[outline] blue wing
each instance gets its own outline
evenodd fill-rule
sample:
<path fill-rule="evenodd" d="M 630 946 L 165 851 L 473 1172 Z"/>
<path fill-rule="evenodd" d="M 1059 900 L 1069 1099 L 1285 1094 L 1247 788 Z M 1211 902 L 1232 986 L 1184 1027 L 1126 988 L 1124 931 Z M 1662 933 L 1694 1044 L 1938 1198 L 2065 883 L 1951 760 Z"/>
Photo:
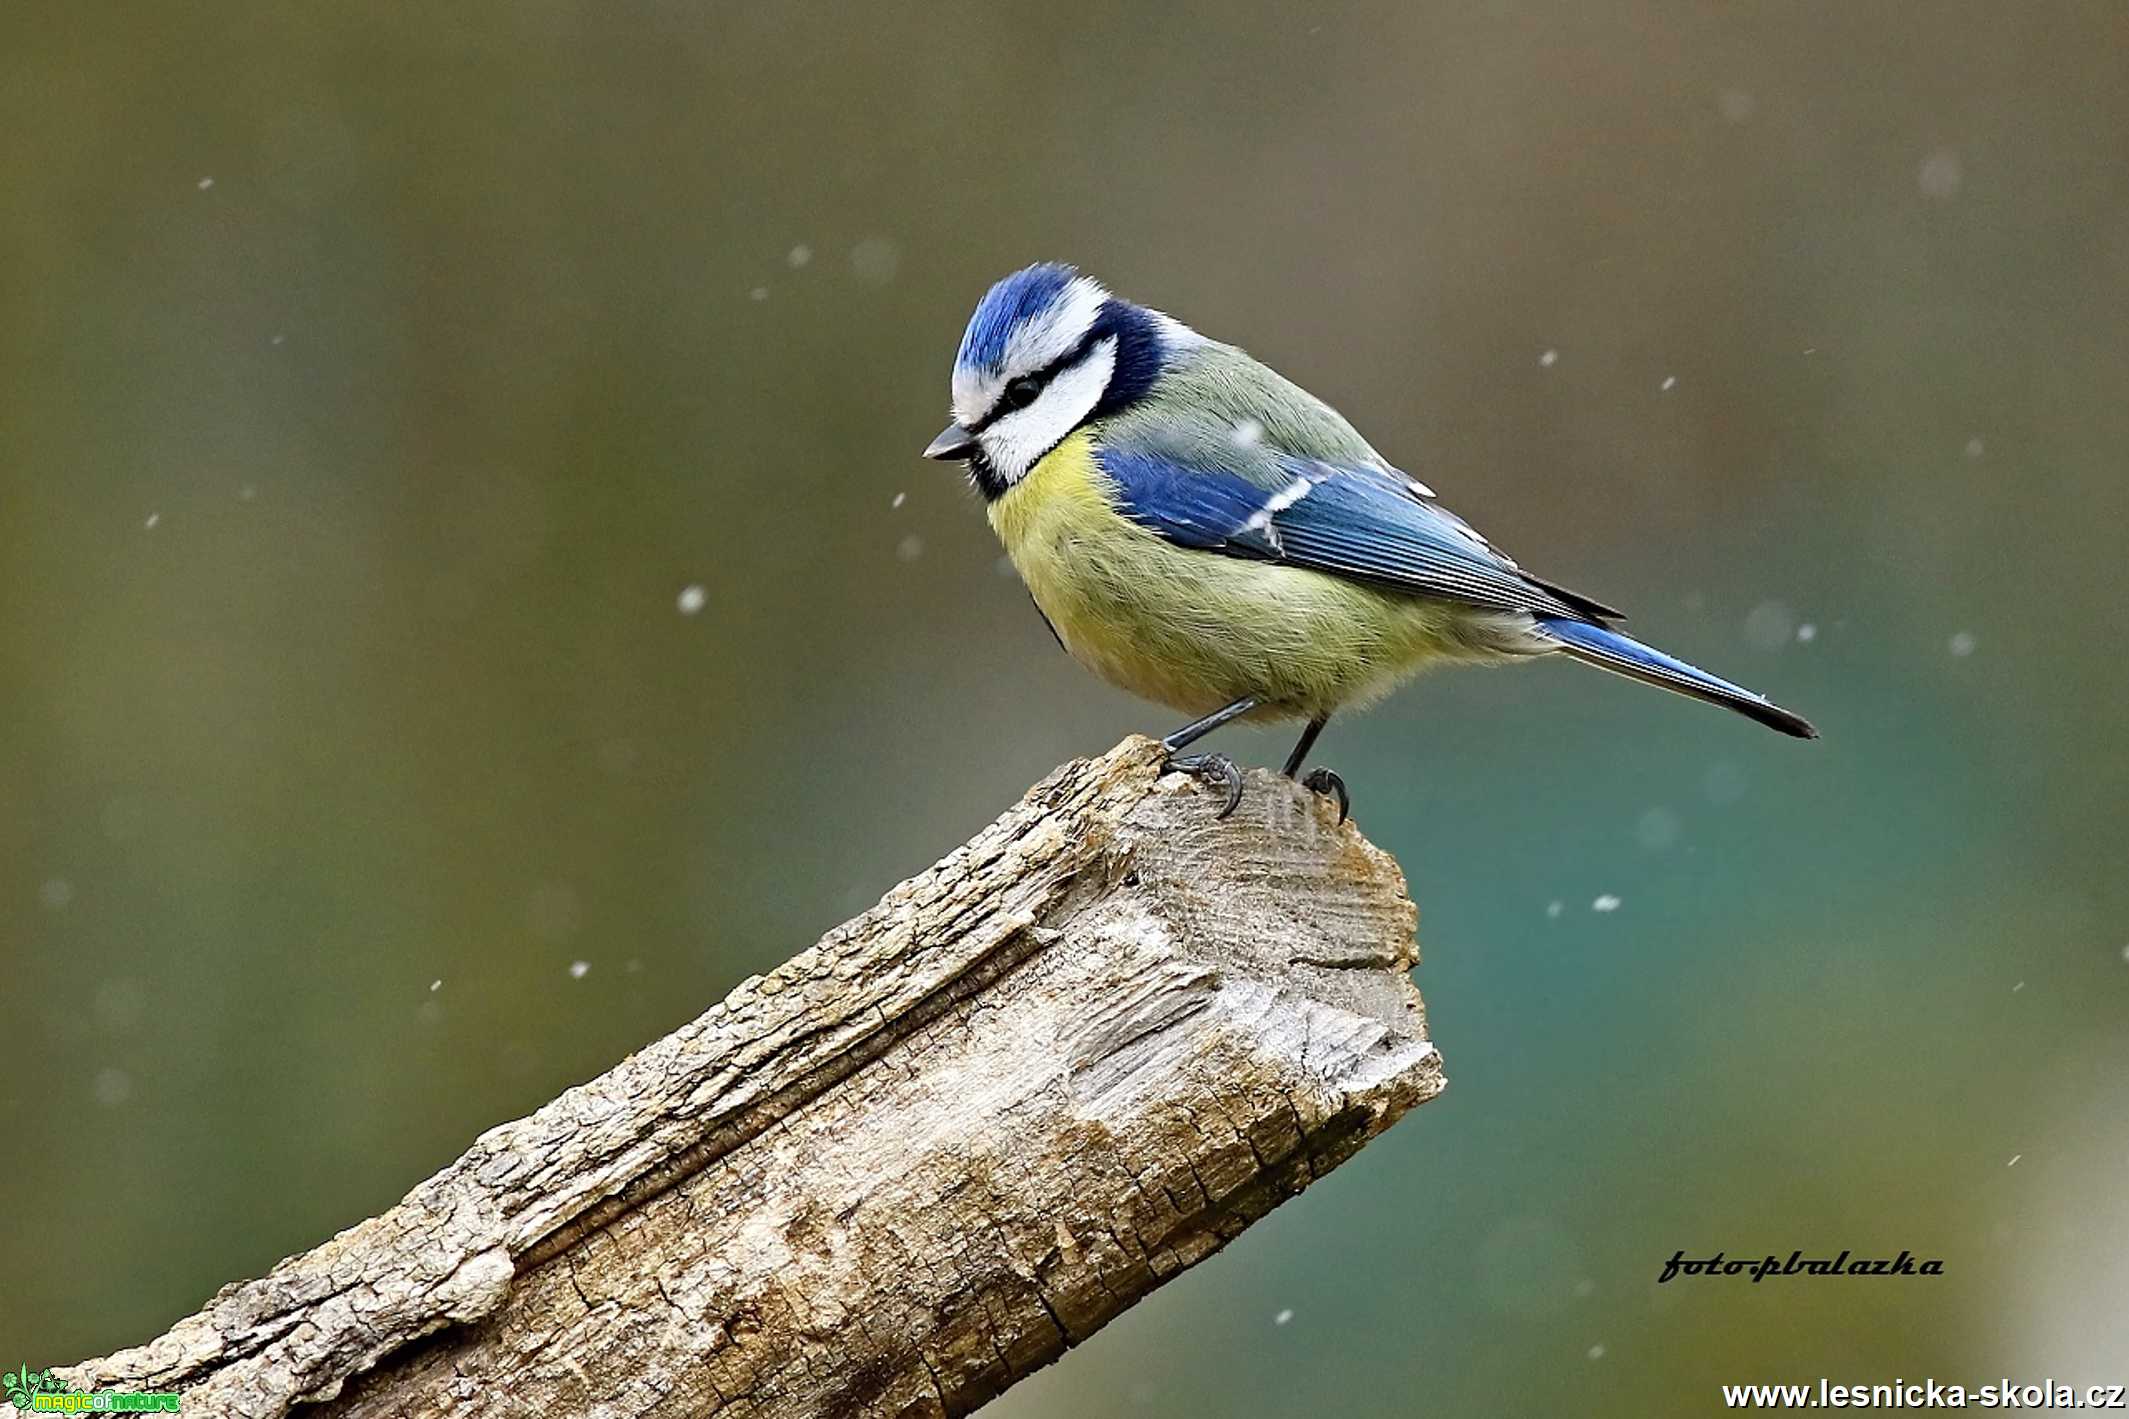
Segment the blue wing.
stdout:
<path fill-rule="evenodd" d="M 1492 609 L 1574 617 L 1617 619 L 1620 612 L 1530 575 L 1409 480 L 1378 466 L 1336 464 L 1284 455 L 1277 462 L 1290 481 L 1271 488 L 1222 468 L 1187 465 L 1163 453 L 1102 447 L 1098 462 L 1115 486 L 1119 512 L 1180 546 L 1282 563 Z"/>

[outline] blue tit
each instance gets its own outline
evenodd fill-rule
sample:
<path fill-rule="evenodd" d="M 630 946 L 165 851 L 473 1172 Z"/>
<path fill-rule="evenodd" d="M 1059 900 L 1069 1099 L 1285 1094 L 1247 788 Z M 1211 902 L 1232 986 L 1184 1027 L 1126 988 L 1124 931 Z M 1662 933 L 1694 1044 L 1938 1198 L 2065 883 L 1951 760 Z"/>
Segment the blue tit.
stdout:
<path fill-rule="evenodd" d="M 1333 408 L 1236 347 L 1207 338 L 1170 316 L 1117 297 L 1070 266 L 1039 263 L 996 282 L 973 311 L 950 376 L 953 423 L 924 450 L 924 457 L 962 462 L 1010 559 L 1063 649 L 1104 680 L 1196 718 L 1164 739 L 1172 766 L 1215 781 L 1225 792 L 1223 815 L 1239 801 L 1241 773 L 1226 755 L 1176 753 L 1232 720 L 1299 720 L 1306 724 L 1283 770 L 1294 777 L 1333 713 L 1373 702 L 1413 673 L 1438 663 L 1503 664 L 1555 653 L 1737 712 L 1790 736 L 1816 738 L 1808 721 L 1756 694 L 1619 633 L 1616 609 L 1529 572 L 1437 501 L 1433 489 L 1391 465 Z M 1320 768 L 1303 782 L 1350 807 L 1344 782 Z"/>

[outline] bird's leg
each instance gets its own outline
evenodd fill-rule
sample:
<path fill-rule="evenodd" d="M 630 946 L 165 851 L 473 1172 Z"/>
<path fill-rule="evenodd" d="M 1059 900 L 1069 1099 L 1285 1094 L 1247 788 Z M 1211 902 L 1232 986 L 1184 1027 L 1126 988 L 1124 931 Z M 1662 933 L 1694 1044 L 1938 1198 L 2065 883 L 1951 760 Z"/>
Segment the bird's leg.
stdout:
<path fill-rule="evenodd" d="M 1344 823 L 1349 815 L 1350 797 L 1342 777 L 1328 768 L 1318 767 L 1301 780 L 1303 786 L 1316 793 L 1335 797 L 1339 806 L 1339 823 Z M 1291 779 L 1296 776 L 1308 753 L 1328 721 L 1328 714 L 1309 721 L 1283 768 L 1282 773 Z"/>
<path fill-rule="evenodd" d="M 1259 701 L 1246 696 L 1163 737 L 1161 744 L 1168 757 L 1164 768 L 1218 783 L 1224 791 L 1225 801 L 1216 818 L 1226 818 L 1240 803 L 1243 786 L 1242 772 L 1230 756 L 1218 752 L 1176 757 L 1177 751 L 1256 708 Z"/>
<path fill-rule="evenodd" d="M 1248 713 L 1257 707 L 1258 701 L 1252 697 L 1244 697 L 1165 736 L 1161 742 L 1163 748 L 1171 754 L 1186 747 L 1228 723 Z"/>
<path fill-rule="evenodd" d="M 1281 771 L 1284 776 L 1295 779 L 1302 764 L 1328 721 L 1328 715 L 1309 721 Z"/>

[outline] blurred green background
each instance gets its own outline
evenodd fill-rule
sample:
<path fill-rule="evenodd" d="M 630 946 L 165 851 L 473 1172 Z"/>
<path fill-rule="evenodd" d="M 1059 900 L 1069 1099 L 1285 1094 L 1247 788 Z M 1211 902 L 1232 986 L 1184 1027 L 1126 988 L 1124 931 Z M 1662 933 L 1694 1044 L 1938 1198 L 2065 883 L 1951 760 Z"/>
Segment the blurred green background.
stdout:
<path fill-rule="evenodd" d="M 1722 1380 L 2129 1379 L 2129 892 L 2122 866 L 2129 755 L 2118 542 L 2129 519 L 2129 20 L 2115 3 L 1271 5 L 523 3 L 83 6 L 32 0 L 0 20 L 0 988 L 8 1035 L 0 1087 L 0 1360 L 55 1363 L 145 1339 L 213 1291 L 386 1206 L 471 1140 L 695 1014 L 958 843 L 1056 762 L 1173 719 L 1098 685 L 1056 652 L 954 472 L 920 462 L 968 308 L 1005 269 L 1061 257 L 1279 365 L 1533 568 L 1632 609 L 1637 631 L 1815 717 L 1817 746 L 1566 664 L 1427 680 L 1324 738 L 1369 834 L 1403 861 L 1422 909 L 1420 981 L 1453 1087 L 1347 1167 L 995 1408 L 1015 1419 L 1135 1413 L 1589 1414 L 1706 1413 Z M 1716 1251 L 1941 1255 L 1941 1280 L 1655 1281 L 1665 1257 Z M 1268 731 L 1223 741 L 1261 763 L 1287 747 Z"/>

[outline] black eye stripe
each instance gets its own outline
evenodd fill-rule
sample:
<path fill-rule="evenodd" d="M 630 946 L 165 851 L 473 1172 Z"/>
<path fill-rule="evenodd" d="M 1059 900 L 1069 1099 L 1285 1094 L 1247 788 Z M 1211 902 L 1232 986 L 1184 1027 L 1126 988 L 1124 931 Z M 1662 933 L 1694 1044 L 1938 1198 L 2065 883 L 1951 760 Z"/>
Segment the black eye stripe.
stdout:
<path fill-rule="evenodd" d="M 1103 333 L 1098 323 L 1074 347 L 1040 370 L 1030 375 L 1019 376 L 1006 387 L 1025 379 L 1034 379 L 1038 385 L 1036 398 L 1059 373 L 1083 360 Z M 979 434 L 1006 415 L 1028 405 L 1009 405 L 1002 389 L 1000 396 L 981 420 L 967 429 L 972 434 Z"/>

